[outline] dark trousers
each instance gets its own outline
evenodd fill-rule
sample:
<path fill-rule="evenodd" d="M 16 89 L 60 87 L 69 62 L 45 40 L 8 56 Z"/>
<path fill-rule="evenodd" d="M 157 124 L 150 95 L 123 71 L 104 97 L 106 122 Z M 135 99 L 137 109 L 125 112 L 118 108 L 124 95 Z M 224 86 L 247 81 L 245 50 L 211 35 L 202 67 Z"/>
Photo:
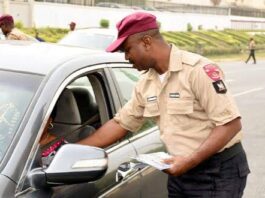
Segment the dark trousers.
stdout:
<path fill-rule="evenodd" d="M 256 64 L 255 51 L 253 48 L 252 50 L 250 50 L 249 56 L 246 61 L 247 64 L 249 60 L 251 57 L 252 57 L 254 61 L 254 64 Z"/>
<path fill-rule="evenodd" d="M 242 197 L 244 189 L 246 185 L 247 176 L 250 172 L 247 161 L 245 153 L 240 142 L 240 151 L 231 156 L 226 155 L 228 149 L 222 152 L 213 156 L 209 159 L 193 169 L 182 175 L 177 177 L 173 176 L 168 176 L 168 197 L 171 198 L 234 198 L 238 198 Z"/>

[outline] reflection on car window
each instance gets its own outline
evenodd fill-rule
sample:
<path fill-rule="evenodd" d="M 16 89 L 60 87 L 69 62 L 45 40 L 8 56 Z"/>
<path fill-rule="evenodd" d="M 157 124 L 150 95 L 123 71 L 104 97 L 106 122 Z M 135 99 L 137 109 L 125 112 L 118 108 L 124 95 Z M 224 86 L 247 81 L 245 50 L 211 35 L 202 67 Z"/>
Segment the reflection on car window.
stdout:
<path fill-rule="evenodd" d="M 123 104 L 130 100 L 132 93 L 137 81 L 138 81 L 140 76 L 140 72 L 138 70 L 131 68 L 115 68 L 113 69 L 117 82 L 118 80 L 119 86 L 123 95 Z"/>
<path fill-rule="evenodd" d="M 86 90 L 90 93 L 94 100 L 95 102 L 95 95 L 91 84 L 90 81 L 89 81 L 87 76 L 82 76 L 84 77 L 81 77 L 72 82 L 67 88 L 72 89 L 77 88 L 81 88 L 88 89 Z"/>
<path fill-rule="evenodd" d="M 9 72 L 5 71 L 0 71 L 0 161 L 1 161 L 17 130 L 34 94 L 36 91 L 41 81 L 41 77 L 29 74 L 25 74 Z"/>
<path fill-rule="evenodd" d="M 123 96 L 123 104 L 124 104 L 131 99 L 132 93 L 137 81 L 138 81 L 140 77 L 140 73 L 138 70 L 131 68 L 113 68 L 114 74 L 118 83 Z M 138 133 L 146 130 L 155 126 L 155 122 L 153 120 L 149 119 L 146 120 L 146 121 L 138 132 Z"/>

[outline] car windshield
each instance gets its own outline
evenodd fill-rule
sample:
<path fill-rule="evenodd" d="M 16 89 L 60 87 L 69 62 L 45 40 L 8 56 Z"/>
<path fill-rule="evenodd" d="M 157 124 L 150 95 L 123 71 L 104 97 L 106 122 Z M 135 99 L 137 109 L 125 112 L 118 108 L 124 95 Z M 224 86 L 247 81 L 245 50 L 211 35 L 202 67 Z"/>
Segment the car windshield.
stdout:
<path fill-rule="evenodd" d="M 0 71 L 0 163 L 7 150 L 15 134 L 32 99 L 36 91 L 40 84 L 42 77 L 37 75 L 11 72 L 7 71 Z"/>
<path fill-rule="evenodd" d="M 93 33 L 79 32 L 78 31 L 70 33 L 63 38 L 59 43 L 62 44 L 75 46 L 88 48 L 90 49 L 105 50 L 108 46 L 113 41 L 115 36 L 114 35 L 110 35 L 97 33 Z"/>

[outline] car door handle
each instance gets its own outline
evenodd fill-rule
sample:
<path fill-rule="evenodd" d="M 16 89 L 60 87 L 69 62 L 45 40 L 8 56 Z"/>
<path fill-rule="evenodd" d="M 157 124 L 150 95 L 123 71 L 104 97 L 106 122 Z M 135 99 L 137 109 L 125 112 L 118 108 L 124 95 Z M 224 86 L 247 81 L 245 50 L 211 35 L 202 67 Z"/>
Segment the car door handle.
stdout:
<path fill-rule="evenodd" d="M 118 168 L 117 173 L 116 171 L 116 176 L 115 178 L 116 182 L 119 182 L 128 177 L 134 173 L 146 167 L 147 166 L 149 165 L 142 163 L 125 162 L 121 164 Z"/>

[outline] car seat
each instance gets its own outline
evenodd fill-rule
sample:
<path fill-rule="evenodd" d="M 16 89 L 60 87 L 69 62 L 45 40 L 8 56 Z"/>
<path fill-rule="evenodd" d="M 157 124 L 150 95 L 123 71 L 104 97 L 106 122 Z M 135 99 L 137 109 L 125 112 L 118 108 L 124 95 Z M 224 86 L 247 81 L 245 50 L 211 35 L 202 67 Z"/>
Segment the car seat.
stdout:
<path fill-rule="evenodd" d="M 96 103 L 94 98 L 87 88 L 83 87 L 72 87 L 71 90 L 73 93 L 77 103 L 78 108 L 80 113 L 81 119 L 82 124 L 87 123 L 85 124 L 89 127 L 92 126 L 97 129 L 100 124 L 100 120 L 98 106 Z M 81 140 L 85 136 L 90 135 L 85 133 L 91 133 L 91 131 L 85 130 L 88 132 L 83 131 L 80 135 Z"/>
<path fill-rule="evenodd" d="M 89 126 L 85 126 L 80 129 L 79 129 L 82 125 L 82 121 L 81 116 L 76 99 L 71 89 L 66 88 L 62 93 L 59 98 L 56 104 L 56 115 L 53 121 L 53 129 L 50 130 L 53 135 L 59 136 L 63 135 L 67 141 L 72 143 L 80 140 L 80 137 L 84 138 L 85 137 L 90 134 L 95 130 L 93 127 Z"/>

